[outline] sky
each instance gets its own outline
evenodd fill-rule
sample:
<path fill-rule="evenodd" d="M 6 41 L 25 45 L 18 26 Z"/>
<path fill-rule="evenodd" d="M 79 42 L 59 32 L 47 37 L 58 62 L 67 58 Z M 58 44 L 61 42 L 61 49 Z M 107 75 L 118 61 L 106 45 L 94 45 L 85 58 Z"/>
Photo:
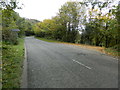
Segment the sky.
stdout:
<path fill-rule="evenodd" d="M 21 17 L 32 19 L 36 19 L 40 21 L 43 21 L 45 19 L 51 19 L 51 17 L 56 16 L 59 11 L 59 9 L 62 7 L 60 6 L 64 4 L 68 1 L 84 1 L 82 0 L 16 0 L 20 2 L 20 7 L 21 5 L 21 3 L 25 5 L 22 5 L 22 9 L 14 10 L 17 12 L 18 12 Z M 101 1 L 107 1 L 105 0 L 98 0 Z M 117 1 L 119 0 L 115 0 Z"/>
<path fill-rule="evenodd" d="M 51 17 L 56 16 L 58 12 L 61 7 L 61 4 L 62 6 L 65 2 L 70 1 L 82 1 L 80 0 L 20 0 L 18 1 L 24 4 L 23 6 L 22 4 L 22 9 L 16 10 L 14 11 L 18 12 L 21 17 L 23 17 L 31 19 L 36 19 L 40 21 L 43 21 L 45 19 L 51 19 Z"/>

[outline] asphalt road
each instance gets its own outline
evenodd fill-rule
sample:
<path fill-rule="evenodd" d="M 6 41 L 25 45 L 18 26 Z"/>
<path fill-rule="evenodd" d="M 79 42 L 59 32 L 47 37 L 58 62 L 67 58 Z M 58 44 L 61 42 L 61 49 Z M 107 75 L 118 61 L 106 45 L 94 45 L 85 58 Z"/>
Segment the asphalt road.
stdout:
<path fill-rule="evenodd" d="M 28 82 L 28 88 L 117 88 L 118 86 L 118 60 L 111 57 L 103 54 L 99 52 L 87 49 L 77 46 L 70 45 L 57 43 L 52 43 L 43 41 L 36 39 L 33 37 L 27 37 L 25 38 L 25 42 L 27 53 L 27 64 L 28 78 L 27 76 Z"/>

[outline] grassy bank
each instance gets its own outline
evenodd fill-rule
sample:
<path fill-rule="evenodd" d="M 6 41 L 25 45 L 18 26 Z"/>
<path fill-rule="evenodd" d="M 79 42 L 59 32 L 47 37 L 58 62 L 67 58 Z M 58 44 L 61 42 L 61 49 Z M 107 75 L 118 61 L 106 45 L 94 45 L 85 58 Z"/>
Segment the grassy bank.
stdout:
<path fill-rule="evenodd" d="M 117 49 L 109 48 L 105 48 L 105 52 L 106 54 L 114 56 L 120 58 L 120 51 L 115 50 Z"/>
<path fill-rule="evenodd" d="M 2 41 L 0 41 L 0 90 L 1 90 L 2 86 Z"/>
<path fill-rule="evenodd" d="M 113 56 L 118 58 L 119 56 L 120 58 L 120 52 L 112 48 L 108 48 L 96 46 L 87 45 L 83 44 L 79 44 L 71 43 L 63 42 L 55 40 L 48 39 L 44 38 L 36 37 L 36 38 L 47 42 L 51 42 L 58 43 L 67 44 L 79 46 L 81 47 L 90 49 L 102 52 L 103 53 Z"/>
<path fill-rule="evenodd" d="M 42 40 L 48 42 L 53 42 L 60 43 L 61 41 L 54 40 L 52 39 L 48 39 L 46 38 L 34 37 L 40 40 Z"/>
<path fill-rule="evenodd" d="M 20 83 L 22 71 L 22 67 L 24 58 L 24 39 L 19 39 L 19 44 L 17 45 L 9 45 L 3 44 L 2 55 L 2 88 L 20 88 Z"/>

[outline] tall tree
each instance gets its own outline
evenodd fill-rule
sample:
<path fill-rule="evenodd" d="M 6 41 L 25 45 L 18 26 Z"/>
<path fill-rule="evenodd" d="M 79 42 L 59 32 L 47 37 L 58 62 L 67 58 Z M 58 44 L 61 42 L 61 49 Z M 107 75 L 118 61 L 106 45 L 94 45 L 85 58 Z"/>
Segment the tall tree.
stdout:
<path fill-rule="evenodd" d="M 63 40 L 66 41 L 71 42 L 75 42 L 76 37 L 78 28 L 79 20 L 80 15 L 79 14 L 80 6 L 79 8 L 79 3 L 77 2 L 68 2 L 64 4 L 59 11 L 59 12 L 58 16 L 59 14 L 61 24 L 64 26 L 65 30 L 65 34 L 62 36 L 64 36 Z"/>

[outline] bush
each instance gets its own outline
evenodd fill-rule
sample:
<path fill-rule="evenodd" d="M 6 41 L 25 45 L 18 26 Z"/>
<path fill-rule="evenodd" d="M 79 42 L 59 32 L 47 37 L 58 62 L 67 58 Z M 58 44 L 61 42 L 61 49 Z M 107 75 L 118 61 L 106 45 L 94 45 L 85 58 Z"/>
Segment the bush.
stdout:
<path fill-rule="evenodd" d="M 2 37 L 3 41 L 4 41 L 8 44 L 12 44 L 17 45 L 18 43 L 18 39 L 17 32 L 13 32 L 9 30 L 3 30 Z"/>
<path fill-rule="evenodd" d="M 6 45 L 6 42 L 3 42 L 2 47 L 3 48 L 2 51 L 2 77 L 3 75 L 2 80 L 2 87 L 3 89 L 8 88 L 20 88 L 20 83 L 22 71 L 22 67 L 24 58 L 24 39 L 18 39 L 19 43 L 18 45 Z"/>
<path fill-rule="evenodd" d="M 120 52 L 120 47 L 119 49 L 120 45 L 118 45 L 120 44 L 116 45 L 112 47 L 111 48 L 116 50 Z"/>

